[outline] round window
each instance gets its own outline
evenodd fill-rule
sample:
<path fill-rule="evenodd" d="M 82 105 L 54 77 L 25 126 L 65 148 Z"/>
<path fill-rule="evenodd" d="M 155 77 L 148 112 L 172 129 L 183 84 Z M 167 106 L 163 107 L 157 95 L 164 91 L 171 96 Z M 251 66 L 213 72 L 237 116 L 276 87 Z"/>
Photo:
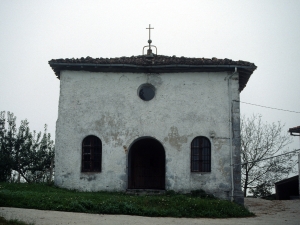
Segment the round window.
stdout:
<path fill-rule="evenodd" d="M 154 98 L 155 94 L 155 87 L 153 85 L 149 84 L 143 84 L 139 87 L 138 91 L 138 95 L 142 100 L 147 101 L 148 101 Z"/>

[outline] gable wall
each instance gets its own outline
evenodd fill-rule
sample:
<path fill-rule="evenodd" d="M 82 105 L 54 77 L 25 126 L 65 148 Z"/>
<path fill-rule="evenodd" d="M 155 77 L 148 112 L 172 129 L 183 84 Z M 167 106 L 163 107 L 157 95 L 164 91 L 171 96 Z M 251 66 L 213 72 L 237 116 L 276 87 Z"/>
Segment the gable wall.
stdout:
<path fill-rule="evenodd" d="M 59 106 L 59 111 L 56 129 L 56 172 L 55 183 L 63 187 L 89 191 L 108 190 L 127 190 L 127 171 L 128 155 L 123 148 L 130 149 L 130 145 L 138 138 L 145 136 L 153 137 L 164 145 L 166 156 L 166 189 L 185 192 L 190 190 L 203 189 L 220 197 L 227 198 L 230 194 L 231 186 L 229 136 L 229 106 L 227 72 L 177 73 L 155 74 L 121 73 L 95 73 L 83 71 L 62 71 L 60 79 L 61 84 Z M 102 168 L 102 173 L 81 173 L 81 145 L 83 138 L 89 135 L 96 135 L 101 139 L 103 147 Z M 212 147 L 212 171 L 208 173 L 190 173 L 190 145 L 195 136 L 204 136 L 210 139 Z M 147 102 L 140 99 L 137 94 L 138 87 L 144 83 L 151 83 L 156 89 L 156 96 L 152 100 Z M 238 83 L 238 76 L 234 74 L 231 87 L 233 99 L 239 100 Z M 234 106 L 233 117 L 239 115 L 239 104 Z M 215 132 L 215 138 L 210 137 L 211 132 Z M 232 146 L 239 154 L 239 147 Z M 239 136 L 234 143 L 239 143 Z"/>

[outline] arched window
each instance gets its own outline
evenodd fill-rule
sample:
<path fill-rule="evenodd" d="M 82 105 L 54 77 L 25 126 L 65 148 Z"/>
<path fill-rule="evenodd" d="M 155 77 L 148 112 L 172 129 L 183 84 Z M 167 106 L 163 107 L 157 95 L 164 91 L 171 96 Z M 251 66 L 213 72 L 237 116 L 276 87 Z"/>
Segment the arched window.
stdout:
<path fill-rule="evenodd" d="M 201 137 L 198 137 L 194 138 L 191 144 L 191 172 L 211 172 L 211 144 L 208 138 L 199 136 Z"/>
<path fill-rule="evenodd" d="M 82 167 L 81 171 L 84 172 L 101 172 L 102 152 L 102 144 L 101 140 L 98 137 L 91 135 L 85 138 L 82 142 Z"/>

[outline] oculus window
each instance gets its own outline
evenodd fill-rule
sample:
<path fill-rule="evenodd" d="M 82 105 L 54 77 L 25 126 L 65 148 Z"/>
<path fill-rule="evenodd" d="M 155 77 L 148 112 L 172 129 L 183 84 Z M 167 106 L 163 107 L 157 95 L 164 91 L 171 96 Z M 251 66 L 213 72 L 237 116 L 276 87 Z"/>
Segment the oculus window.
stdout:
<path fill-rule="evenodd" d="M 153 85 L 149 84 L 142 84 L 138 89 L 138 95 L 141 99 L 145 101 L 149 101 L 153 99 L 155 95 L 155 87 Z"/>
<path fill-rule="evenodd" d="M 85 137 L 82 143 L 82 166 L 81 171 L 84 172 L 101 172 L 102 154 L 102 144 L 101 140 L 97 137 L 92 135 Z"/>

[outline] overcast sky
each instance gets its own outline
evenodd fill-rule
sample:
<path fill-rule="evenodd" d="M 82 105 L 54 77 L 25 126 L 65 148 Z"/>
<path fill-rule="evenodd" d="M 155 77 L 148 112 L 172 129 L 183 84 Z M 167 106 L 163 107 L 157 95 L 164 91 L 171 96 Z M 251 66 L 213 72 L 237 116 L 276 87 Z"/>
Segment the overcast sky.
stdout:
<path fill-rule="evenodd" d="M 128 1 L 56 0 L 47 1 L 35 0 L 0 0 L 0 111 L 12 111 L 17 117 L 19 121 L 26 118 L 30 121 L 30 128 L 41 131 L 44 124 L 48 124 L 49 132 L 54 136 L 58 109 L 59 91 L 59 81 L 48 64 L 48 60 L 61 58 L 100 57 L 115 57 L 141 55 L 143 46 L 147 45 L 148 32 L 145 28 L 151 24 L 154 28 L 151 36 L 154 44 L 158 49 L 158 54 L 171 56 L 200 57 L 210 58 L 214 57 L 248 61 L 256 64 L 258 68 L 251 77 L 246 87 L 241 94 L 241 101 L 266 106 L 300 112 L 300 94 L 299 90 L 300 82 L 299 66 L 300 60 L 300 1 L 286 0 L 256 0 L 216 1 L 210 0 L 204 1 L 174 0 Z M 286 131 L 291 127 L 300 126 L 300 113 L 293 113 L 263 108 L 241 103 L 241 113 L 247 116 L 260 113 L 264 121 L 273 122 L 280 121 L 285 124 Z M 300 148 L 300 142 L 299 138 L 294 137 L 290 149 Z"/>

